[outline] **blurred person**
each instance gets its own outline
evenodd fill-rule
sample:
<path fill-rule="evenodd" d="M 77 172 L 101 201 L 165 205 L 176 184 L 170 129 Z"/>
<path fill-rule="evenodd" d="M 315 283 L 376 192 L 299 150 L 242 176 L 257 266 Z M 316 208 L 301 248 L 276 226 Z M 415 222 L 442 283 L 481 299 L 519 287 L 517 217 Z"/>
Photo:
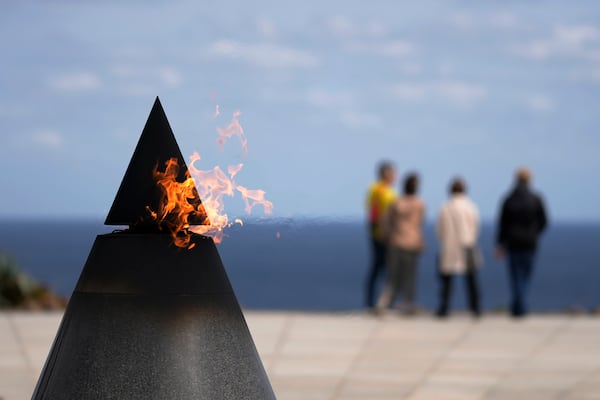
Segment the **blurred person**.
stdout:
<path fill-rule="evenodd" d="M 516 174 L 515 186 L 505 198 L 502 204 L 498 221 L 498 227 L 496 244 L 496 257 L 501 260 L 507 252 L 512 297 L 511 304 L 511 313 L 513 317 L 521 317 L 527 314 L 528 309 L 527 298 L 533 269 L 533 265 L 539 236 L 547 226 L 547 218 L 545 208 L 541 197 L 530 189 L 531 173 L 527 168 L 520 168 Z"/>
<path fill-rule="evenodd" d="M 368 309 L 373 309 L 375 305 L 375 292 L 378 279 L 385 271 L 386 247 L 383 236 L 382 220 L 388 208 L 395 200 L 396 194 L 392 187 L 396 174 L 394 165 L 388 161 L 382 161 L 378 167 L 378 180 L 370 186 L 367 196 L 367 208 L 370 240 L 372 249 L 372 260 L 366 282 L 366 305 Z"/>
<path fill-rule="evenodd" d="M 480 230 L 479 212 L 476 206 L 466 195 L 466 184 L 461 178 L 454 178 L 450 185 L 450 197 L 440 210 L 436 226 L 436 231 L 440 244 L 440 252 L 438 262 L 440 285 L 440 302 L 436 316 L 445 318 L 449 312 L 449 307 L 452 288 L 453 275 L 464 275 L 466 280 L 467 296 L 470 308 L 474 316 L 479 317 L 481 312 L 480 307 L 480 295 L 477 280 L 477 270 L 483 262 L 477 243 Z"/>
<path fill-rule="evenodd" d="M 388 208 L 382 223 L 383 235 L 387 248 L 387 269 L 388 273 L 385 287 L 377 305 L 377 313 L 380 314 L 393 303 L 396 297 L 401 293 L 403 298 L 403 307 L 408 314 L 412 314 L 416 311 L 415 306 L 416 282 L 418 257 L 424 247 L 422 226 L 424 221 L 425 207 L 424 203 L 417 195 L 419 183 L 419 179 L 416 174 L 412 173 L 406 176 L 403 185 L 403 194 Z"/>

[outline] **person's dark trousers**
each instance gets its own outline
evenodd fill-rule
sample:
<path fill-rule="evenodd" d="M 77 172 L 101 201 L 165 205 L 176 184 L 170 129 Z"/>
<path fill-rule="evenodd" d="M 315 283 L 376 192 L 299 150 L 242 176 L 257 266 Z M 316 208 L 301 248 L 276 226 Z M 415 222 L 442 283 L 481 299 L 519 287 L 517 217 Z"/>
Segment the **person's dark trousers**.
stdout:
<path fill-rule="evenodd" d="M 371 238 L 372 246 L 372 260 L 371 267 L 368 273 L 366 285 L 366 306 L 373 309 L 377 301 L 375 292 L 378 278 L 382 275 L 385 270 L 386 250 L 386 246 L 379 240 Z"/>
<path fill-rule="evenodd" d="M 521 317 L 528 313 L 528 306 L 527 299 L 532 275 L 535 252 L 530 250 L 525 251 L 509 251 L 508 255 L 511 289 L 512 293 L 511 314 L 515 317 Z"/>
<path fill-rule="evenodd" d="M 477 281 L 477 274 L 474 269 L 465 273 L 466 288 L 469 305 L 471 311 L 475 316 L 479 316 L 481 312 L 479 297 L 479 289 Z M 440 272 L 439 274 L 440 284 L 440 305 L 437 312 L 437 316 L 444 317 L 448 315 L 452 288 L 453 275 Z"/>

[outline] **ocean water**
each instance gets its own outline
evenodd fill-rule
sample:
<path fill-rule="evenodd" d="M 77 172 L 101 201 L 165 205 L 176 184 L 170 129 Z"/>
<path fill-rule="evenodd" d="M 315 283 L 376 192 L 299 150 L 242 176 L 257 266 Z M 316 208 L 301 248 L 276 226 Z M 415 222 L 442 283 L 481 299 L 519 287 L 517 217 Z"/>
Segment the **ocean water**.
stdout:
<path fill-rule="evenodd" d="M 243 227 L 234 227 L 228 231 L 228 236 L 218 248 L 240 303 L 245 307 L 257 309 L 331 310 L 349 310 L 362 308 L 364 298 L 364 282 L 370 257 L 365 226 L 361 221 L 328 221 L 303 219 L 299 220 L 268 220 L 247 222 Z M 555 223 L 543 236 L 537 258 L 531 296 L 532 309 L 536 311 L 559 311 L 574 307 L 594 309 L 600 306 L 600 224 L 568 223 Z M 96 235 L 111 232 L 113 227 L 104 226 L 100 220 L 0 220 L 0 250 L 12 254 L 26 272 L 67 297 L 72 291 L 88 255 Z M 479 275 L 483 306 L 487 310 L 507 307 L 509 294 L 506 264 L 493 259 L 494 227 L 490 224 L 483 224 L 480 243 L 486 262 Z M 436 306 L 438 285 L 434 263 L 437 247 L 432 224 L 427 224 L 425 228 L 427 247 L 419 262 L 418 287 L 418 303 L 430 310 Z M 465 309 L 465 284 L 459 279 L 454 285 L 453 309 Z"/>

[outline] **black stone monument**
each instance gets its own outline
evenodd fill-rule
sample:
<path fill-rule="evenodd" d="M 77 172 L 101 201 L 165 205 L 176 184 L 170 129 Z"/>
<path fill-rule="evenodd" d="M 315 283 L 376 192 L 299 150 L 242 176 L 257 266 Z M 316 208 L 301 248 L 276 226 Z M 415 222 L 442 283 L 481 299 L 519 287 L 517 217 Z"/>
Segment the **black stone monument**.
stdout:
<path fill-rule="evenodd" d="M 187 168 L 160 103 L 157 98 L 106 221 L 106 225 L 129 225 L 128 230 L 97 236 L 64 315 L 55 339 L 31 399 L 94 399 L 200 399 L 213 400 L 276 399 L 213 240 L 193 233 L 190 242 L 196 245 L 190 250 L 176 247 L 170 234 L 152 228 L 152 220 L 148 219 L 146 206 L 154 207 L 161 201 L 152 176 L 152 168 L 175 156 L 180 164 L 180 180 L 188 176 Z M 200 202 L 199 197 L 190 201 Z"/>

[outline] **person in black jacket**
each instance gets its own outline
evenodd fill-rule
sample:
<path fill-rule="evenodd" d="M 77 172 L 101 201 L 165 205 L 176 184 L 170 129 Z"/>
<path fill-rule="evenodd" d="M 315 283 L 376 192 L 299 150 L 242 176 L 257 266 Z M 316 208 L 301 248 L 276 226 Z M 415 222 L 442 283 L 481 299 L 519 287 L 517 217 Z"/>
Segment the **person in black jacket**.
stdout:
<path fill-rule="evenodd" d="M 497 237 L 496 256 L 501 259 L 507 253 L 510 276 L 510 284 L 512 293 L 511 314 L 515 317 L 523 317 L 527 312 L 527 296 L 533 269 L 533 264 L 539 236 L 547 224 L 547 218 L 542 199 L 538 194 L 532 192 L 530 188 L 531 174 L 527 168 L 522 168 L 517 171 L 515 187 L 509 195 L 504 199 L 499 217 Z"/>

